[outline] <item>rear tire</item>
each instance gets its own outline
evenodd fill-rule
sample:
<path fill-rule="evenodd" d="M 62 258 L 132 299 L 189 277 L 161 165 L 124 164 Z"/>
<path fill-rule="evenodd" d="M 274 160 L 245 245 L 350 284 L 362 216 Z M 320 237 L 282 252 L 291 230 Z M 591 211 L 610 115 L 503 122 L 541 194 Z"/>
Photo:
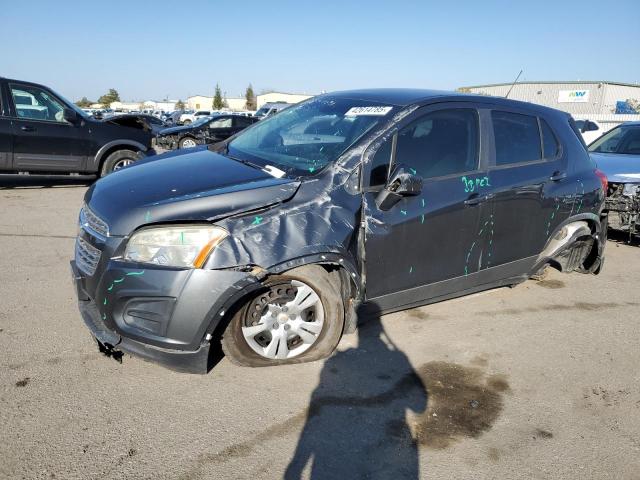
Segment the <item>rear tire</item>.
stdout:
<path fill-rule="evenodd" d="M 192 123 L 192 121 L 188 119 L 187 119 L 183 121 L 182 124 L 183 125 L 188 125 Z"/>
<path fill-rule="evenodd" d="M 119 150 L 110 154 L 103 163 L 100 176 L 103 177 L 135 162 L 138 158 L 138 153 L 131 150 Z"/>
<path fill-rule="evenodd" d="M 309 265 L 294 269 L 282 275 L 271 276 L 264 283 L 264 288 L 250 294 L 228 324 L 222 336 L 222 349 L 231 362 L 240 366 L 259 367 L 308 362 L 328 357 L 335 349 L 342 335 L 344 324 L 344 310 L 343 301 L 338 287 L 333 284 L 327 271 L 319 265 Z M 302 309 L 297 317 L 293 311 L 297 305 L 304 307 L 308 302 L 310 306 Z M 276 348 L 271 348 L 278 340 L 280 333 L 285 337 Z M 247 332 L 257 327 L 260 333 L 252 334 Z M 280 310 L 288 305 L 290 310 Z M 283 351 L 287 357 L 282 359 Z M 286 345 L 282 351 L 280 345 Z M 301 317 L 307 320 L 300 322 Z M 286 320 L 288 314 L 291 321 Z M 301 330 L 303 335 L 297 335 Z"/>

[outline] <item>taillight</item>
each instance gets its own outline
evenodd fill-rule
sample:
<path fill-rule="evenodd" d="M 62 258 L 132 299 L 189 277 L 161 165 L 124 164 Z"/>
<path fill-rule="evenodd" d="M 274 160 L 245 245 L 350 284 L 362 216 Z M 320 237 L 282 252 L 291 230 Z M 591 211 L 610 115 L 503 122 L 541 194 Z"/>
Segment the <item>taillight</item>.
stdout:
<path fill-rule="evenodd" d="M 601 182 L 604 195 L 607 196 L 608 186 L 608 180 L 605 174 L 605 173 L 598 169 L 595 169 L 595 173 L 599 178 Z"/>

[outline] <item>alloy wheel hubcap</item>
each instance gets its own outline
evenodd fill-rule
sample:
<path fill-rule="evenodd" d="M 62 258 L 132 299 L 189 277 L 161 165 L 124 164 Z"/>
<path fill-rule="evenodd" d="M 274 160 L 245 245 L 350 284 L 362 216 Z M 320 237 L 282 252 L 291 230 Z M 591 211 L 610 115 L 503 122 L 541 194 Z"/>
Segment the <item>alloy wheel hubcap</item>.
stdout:
<path fill-rule="evenodd" d="M 127 159 L 122 159 L 115 164 L 113 168 L 113 171 L 115 171 L 125 167 L 135 162 L 133 161 L 135 160 Z"/>
<path fill-rule="evenodd" d="M 287 359 L 299 356 L 315 344 L 323 328 L 324 322 L 324 312 L 321 300 L 318 295 L 311 287 L 300 281 L 293 280 L 289 283 L 275 285 L 270 287 L 269 291 L 256 299 L 250 304 L 245 316 L 242 329 L 243 336 L 252 350 L 264 358 L 273 359 Z"/>
<path fill-rule="evenodd" d="M 184 148 L 191 148 L 196 146 L 195 140 L 187 139 L 182 142 L 183 149 Z"/>

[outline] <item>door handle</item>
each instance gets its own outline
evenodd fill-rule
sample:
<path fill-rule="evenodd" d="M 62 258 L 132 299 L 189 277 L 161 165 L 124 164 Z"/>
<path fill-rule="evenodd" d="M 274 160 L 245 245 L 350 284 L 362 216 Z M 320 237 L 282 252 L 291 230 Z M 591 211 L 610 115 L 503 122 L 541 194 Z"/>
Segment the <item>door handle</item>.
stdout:
<path fill-rule="evenodd" d="M 21 130 L 25 132 L 32 132 L 36 131 L 36 128 L 32 126 L 28 125 L 26 125 L 21 127 Z"/>
<path fill-rule="evenodd" d="M 565 179 L 567 176 L 566 172 L 555 171 L 548 180 L 555 182 Z"/>
<path fill-rule="evenodd" d="M 480 195 L 476 193 L 471 195 L 468 199 L 464 201 L 464 204 L 470 206 L 478 205 L 479 204 L 489 200 L 494 197 L 494 194 L 489 194 L 482 196 L 480 196 Z"/>

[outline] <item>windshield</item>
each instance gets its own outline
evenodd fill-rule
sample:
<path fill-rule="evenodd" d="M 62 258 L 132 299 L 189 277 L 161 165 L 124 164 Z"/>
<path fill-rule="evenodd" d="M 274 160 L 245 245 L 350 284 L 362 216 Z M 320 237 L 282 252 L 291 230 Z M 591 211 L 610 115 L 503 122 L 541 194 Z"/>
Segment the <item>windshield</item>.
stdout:
<path fill-rule="evenodd" d="M 255 114 L 255 116 L 262 116 L 266 114 L 269 109 L 269 107 L 261 107 Z"/>
<path fill-rule="evenodd" d="M 623 126 L 616 127 L 593 142 L 589 147 L 589 152 L 624 154 L 640 154 L 640 126 Z"/>
<path fill-rule="evenodd" d="M 332 97 L 328 96 L 315 98 L 288 108 L 274 116 L 261 121 L 235 138 L 228 146 L 228 154 L 232 157 L 258 164 L 263 167 L 267 165 L 275 166 L 293 176 L 310 175 L 337 160 L 339 156 L 375 126 L 390 117 L 394 107 L 375 102 Z"/>

